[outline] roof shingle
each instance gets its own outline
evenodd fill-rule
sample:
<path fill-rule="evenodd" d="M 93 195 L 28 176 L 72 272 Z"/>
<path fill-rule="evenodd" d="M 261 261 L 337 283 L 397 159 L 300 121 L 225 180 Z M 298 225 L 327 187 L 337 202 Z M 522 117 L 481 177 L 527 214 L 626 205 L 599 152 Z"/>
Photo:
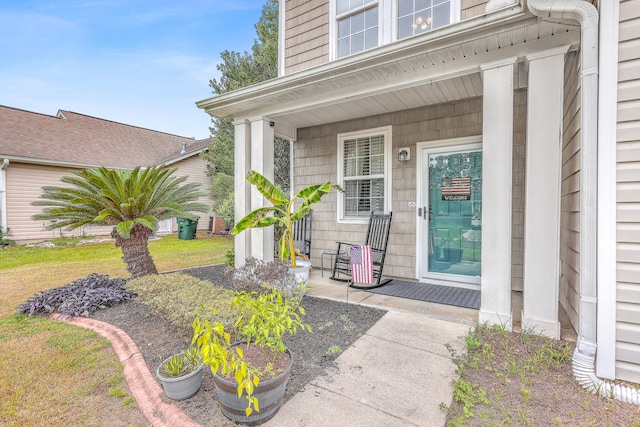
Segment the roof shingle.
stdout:
<path fill-rule="evenodd" d="M 52 116 L 13 108 L 0 105 L 0 158 L 4 157 L 56 163 L 68 163 L 86 167 L 99 166 L 122 168 L 133 168 L 137 166 L 148 166 L 186 155 L 181 152 L 185 143 L 187 153 L 194 153 L 205 147 L 211 139 L 197 140 L 93 117 L 69 111 L 59 110 L 57 116 Z"/>

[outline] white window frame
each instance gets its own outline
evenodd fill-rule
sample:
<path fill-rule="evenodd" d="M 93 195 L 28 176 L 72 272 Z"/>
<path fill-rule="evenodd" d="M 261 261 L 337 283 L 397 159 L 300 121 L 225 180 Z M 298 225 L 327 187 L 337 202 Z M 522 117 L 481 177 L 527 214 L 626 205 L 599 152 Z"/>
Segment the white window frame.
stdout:
<path fill-rule="evenodd" d="M 437 29 L 428 31 L 418 34 L 400 39 L 398 37 L 398 0 L 393 0 L 392 11 L 392 40 L 394 41 L 412 39 L 410 38 L 415 37 L 446 27 L 446 25 Z M 451 21 L 449 25 L 451 25 L 460 21 L 461 9 L 460 4 L 461 0 L 450 0 L 450 11 Z"/>
<path fill-rule="evenodd" d="M 337 42 L 338 20 L 361 12 L 374 7 L 378 6 L 378 47 L 391 42 L 391 25 L 393 21 L 391 13 L 391 4 L 397 0 L 379 0 L 372 2 L 339 15 L 337 13 L 337 0 L 330 0 L 330 10 L 329 33 L 330 37 L 329 54 L 331 60 L 347 58 L 352 55 L 348 55 L 341 58 L 337 58 Z M 357 53 L 361 53 L 376 48 L 372 48 Z"/>
<path fill-rule="evenodd" d="M 397 19 L 398 11 L 397 0 L 377 0 L 378 10 L 378 47 L 394 42 L 399 40 L 397 37 Z M 330 60 L 342 59 L 347 58 L 351 55 L 340 58 L 337 57 L 337 21 L 339 19 L 366 9 L 372 7 L 373 3 L 343 14 L 337 16 L 337 0 L 330 0 L 330 7 L 329 34 L 329 54 Z M 452 17 L 451 24 L 459 22 L 461 13 L 461 0 L 450 0 L 451 14 Z M 411 36 L 400 40 L 405 40 L 417 36 Z"/>
<path fill-rule="evenodd" d="M 389 213 L 392 209 L 392 134 L 392 126 L 381 127 L 369 129 L 337 134 L 337 180 L 340 186 L 344 186 L 344 141 L 349 139 L 358 138 L 363 138 L 381 135 L 384 137 L 384 213 Z M 344 194 L 339 192 L 337 199 L 337 223 L 364 224 L 368 223 L 369 217 L 353 217 L 345 216 L 344 207 Z"/>

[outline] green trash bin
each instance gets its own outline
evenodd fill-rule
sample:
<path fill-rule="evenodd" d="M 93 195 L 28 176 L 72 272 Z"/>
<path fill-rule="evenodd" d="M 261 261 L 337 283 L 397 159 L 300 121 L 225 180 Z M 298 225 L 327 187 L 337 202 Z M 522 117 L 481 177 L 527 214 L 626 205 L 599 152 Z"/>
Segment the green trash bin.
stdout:
<path fill-rule="evenodd" d="M 185 218 L 177 218 L 178 228 L 178 238 L 184 240 L 190 240 L 195 239 L 198 222 L 198 219 L 192 220 Z"/>

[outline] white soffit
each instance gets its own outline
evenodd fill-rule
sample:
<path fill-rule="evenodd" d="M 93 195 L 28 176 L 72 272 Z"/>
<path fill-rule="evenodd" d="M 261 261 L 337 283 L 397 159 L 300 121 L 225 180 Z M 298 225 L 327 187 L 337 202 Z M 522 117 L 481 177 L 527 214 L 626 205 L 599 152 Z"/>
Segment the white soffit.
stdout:
<path fill-rule="evenodd" d="M 317 67 L 318 73 L 313 73 L 314 69 L 273 80 L 198 102 L 197 105 L 216 117 L 239 117 L 264 116 L 293 128 L 299 128 L 382 114 L 434 104 L 481 96 L 483 91 L 480 65 L 507 57 L 522 57 L 531 52 L 569 45 L 575 48 L 580 42 L 580 30 L 532 19 L 527 19 L 472 38 L 467 33 L 467 38 L 454 43 L 432 47 L 435 43 L 428 44 L 420 51 L 403 56 L 393 57 L 393 50 L 387 55 L 373 55 L 377 49 L 367 52 L 373 57 L 369 64 L 359 67 L 349 67 L 345 70 L 333 69 L 328 65 Z"/>

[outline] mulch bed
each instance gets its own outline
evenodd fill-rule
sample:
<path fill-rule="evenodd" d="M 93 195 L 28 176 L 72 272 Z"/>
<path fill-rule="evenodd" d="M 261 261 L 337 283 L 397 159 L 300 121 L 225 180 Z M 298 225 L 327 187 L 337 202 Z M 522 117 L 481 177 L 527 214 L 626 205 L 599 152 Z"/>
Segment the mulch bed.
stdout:
<path fill-rule="evenodd" d="M 335 359 L 361 336 L 384 315 L 385 311 L 377 309 L 319 298 L 304 296 L 302 304 L 307 313 L 303 320 L 312 325 L 314 333 L 303 332 L 285 338 L 285 343 L 293 355 L 294 363 L 286 394 L 285 401 L 292 397 L 318 376 L 324 375 L 327 368 L 332 366 Z M 92 317 L 111 324 L 125 331 L 139 347 L 141 353 L 153 374 L 163 359 L 181 351 L 190 344 L 191 336 L 184 333 L 161 317 L 154 315 L 148 307 L 133 300 L 93 313 Z M 205 426 L 224 426 L 233 424 L 223 416 L 218 408 L 212 376 L 209 370 L 205 370 L 203 385 L 197 394 L 188 400 L 173 402 L 195 421 Z M 229 277 L 224 274 L 225 265 L 207 267 L 185 270 L 181 272 L 227 287 L 231 286 Z"/>

